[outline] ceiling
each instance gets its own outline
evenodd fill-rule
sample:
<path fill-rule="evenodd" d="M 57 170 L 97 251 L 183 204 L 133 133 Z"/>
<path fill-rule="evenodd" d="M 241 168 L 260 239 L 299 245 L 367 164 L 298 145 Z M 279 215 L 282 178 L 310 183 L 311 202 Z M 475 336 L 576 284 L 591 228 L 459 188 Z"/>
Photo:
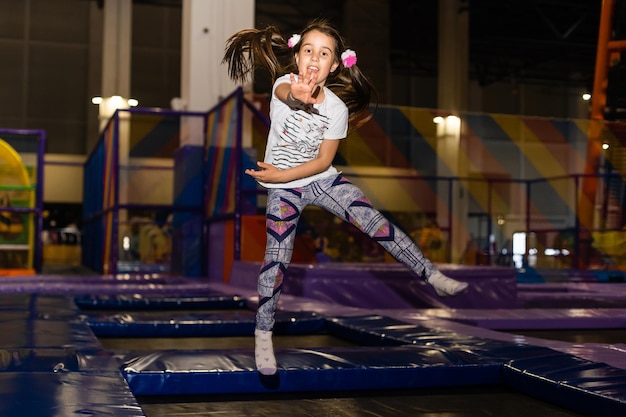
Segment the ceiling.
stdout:
<path fill-rule="evenodd" d="M 525 83 L 574 85 L 592 89 L 602 0 L 460 0 L 462 12 L 469 12 L 469 77 L 484 86 L 500 81 Z M 438 26 L 438 0 L 386 0 L 389 4 L 390 38 L 389 61 L 393 73 L 433 77 L 437 75 Z M 278 26 L 284 34 L 299 31 L 310 20 L 320 17 L 327 18 L 340 29 L 348 0 L 320 0 L 304 2 L 300 0 L 256 0 L 256 26 L 261 27 L 271 24 Z M 132 0 L 135 2 L 179 8 L 182 0 Z M 616 13 L 622 17 L 615 22 L 625 21 L 626 0 L 616 0 Z M 353 1 L 352 6 L 367 4 Z"/>
<path fill-rule="evenodd" d="M 464 10 L 469 12 L 469 56 L 470 78 L 478 81 L 483 86 L 500 81 L 512 82 L 580 85 L 591 89 L 594 71 L 601 6 L 601 0 L 474 0 L 461 3 Z M 388 0 L 390 5 L 390 64 L 393 72 L 426 76 L 437 76 L 438 0 L 409 1 L 405 0 Z M 287 32 L 300 29 L 306 22 L 316 17 L 326 17 L 339 26 L 343 19 L 345 0 L 318 0 L 314 2 L 302 2 L 298 0 L 256 0 L 256 19 L 259 26 L 269 23 L 278 25 L 282 31 Z"/>

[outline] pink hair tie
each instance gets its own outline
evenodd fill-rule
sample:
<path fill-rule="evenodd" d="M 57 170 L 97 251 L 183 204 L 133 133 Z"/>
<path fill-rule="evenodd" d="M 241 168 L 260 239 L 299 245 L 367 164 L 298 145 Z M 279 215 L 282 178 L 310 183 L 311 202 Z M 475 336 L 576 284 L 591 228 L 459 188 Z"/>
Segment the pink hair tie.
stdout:
<path fill-rule="evenodd" d="M 290 48 L 294 48 L 296 44 L 300 42 L 301 38 L 301 35 L 297 34 L 293 34 L 289 39 L 287 43 Z"/>
<path fill-rule="evenodd" d="M 350 49 L 346 49 L 341 55 L 341 59 L 345 67 L 349 68 L 357 63 L 357 59 L 356 52 Z"/>

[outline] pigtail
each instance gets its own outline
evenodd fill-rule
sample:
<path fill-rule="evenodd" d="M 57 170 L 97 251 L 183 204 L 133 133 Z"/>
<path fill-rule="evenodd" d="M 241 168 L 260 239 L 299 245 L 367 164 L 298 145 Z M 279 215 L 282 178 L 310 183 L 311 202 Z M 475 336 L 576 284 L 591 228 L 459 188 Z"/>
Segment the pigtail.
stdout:
<path fill-rule="evenodd" d="M 371 83 L 359 69 L 356 65 L 348 67 L 341 65 L 335 76 L 328 80 L 326 86 L 338 96 L 346 105 L 349 111 L 349 130 L 354 131 L 372 119 L 373 115 L 369 110 L 372 102 L 376 108 L 378 104 L 378 98 L 376 90 Z"/>
<path fill-rule="evenodd" d="M 273 80 L 284 73 L 292 71 L 295 66 L 292 50 L 280 33 L 275 27 L 269 26 L 263 30 L 253 29 L 248 29 L 237 32 L 227 40 L 224 57 L 222 63 L 227 63 L 229 77 L 235 81 L 243 83 L 247 81 L 254 70 L 259 69 L 266 70 Z"/>

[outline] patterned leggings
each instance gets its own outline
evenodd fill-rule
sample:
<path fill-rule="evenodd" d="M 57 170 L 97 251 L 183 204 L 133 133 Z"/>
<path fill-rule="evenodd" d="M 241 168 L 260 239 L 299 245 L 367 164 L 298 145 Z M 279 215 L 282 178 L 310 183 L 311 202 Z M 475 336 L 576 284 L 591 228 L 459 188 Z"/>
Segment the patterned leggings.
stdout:
<path fill-rule="evenodd" d="M 351 223 L 376 241 L 396 259 L 404 264 L 418 275 L 427 278 L 436 270 L 435 266 L 426 258 L 414 242 L 402 231 L 389 222 L 379 211 L 374 208 L 359 188 L 352 184 L 341 175 L 318 180 L 302 188 L 292 189 L 269 189 L 266 213 L 266 225 L 267 239 L 265 257 L 260 272 L 258 281 L 259 303 L 256 316 L 256 329 L 271 331 L 275 322 L 274 317 L 283 282 L 283 278 L 292 256 L 297 226 L 302 210 L 308 205 L 320 206 L 342 219 Z"/>

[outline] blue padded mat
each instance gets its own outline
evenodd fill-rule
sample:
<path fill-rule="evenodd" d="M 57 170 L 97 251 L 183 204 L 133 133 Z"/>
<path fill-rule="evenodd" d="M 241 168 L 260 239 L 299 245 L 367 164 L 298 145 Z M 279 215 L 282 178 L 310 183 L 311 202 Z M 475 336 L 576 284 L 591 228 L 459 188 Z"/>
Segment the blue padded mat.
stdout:
<path fill-rule="evenodd" d="M 250 336 L 254 334 L 255 318 L 255 313 L 248 310 L 234 310 L 213 314 L 193 313 L 177 314 L 170 312 L 163 313 L 155 312 L 138 312 L 115 314 L 87 314 L 85 318 L 87 323 L 95 334 L 100 337 L 192 337 L 229 336 Z M 306 333 L 313 334 L 323 332 L 325 325 L 325 319 L 315 313 L 305 312 L 278 312 L 276 316 L 275 333 L 301 334 Z"/>
<path fill-rule="evenodd" d="M 503 382 L 521 392 L 587 415 L 601 417 L 626 415 L 626 370 L 612 367 L 602 363 L 597 363 L 566 354 L 556 354 L 549 357 L 536 357 L 511 361 L 503 367 Z"/>
<path fill-rule="evenodd" d="M 500 363 L 480 360 L 468 360 L 468 356 L 435 348 L 415 346 L 398 346 L 394 347 L 345 347 L 306 349 L 276 349 L 276 355 L 280 364 L 278 373 L 270 377 L 261 376 L 255 369 L 254 356 L 252 350 L 180 351 L 165 351 L 152 353 L 141 356 L 133 355 L 123 368 L 123 372 L 133 393 L 137 395 L 179 395 L 322 391 L 363 390 L 496 384 L 500 382 Z"/>
<path fill-rule="evenodd" d="M 309 313 L 294 314 L 279 312 L 276 329 L 285 325 L 279 333 L 290 334 L 297 333 L 297 327 L 288 327 L 298 322 L 314 324 L 314 333 L 320 331 L 363 345 L 358 347 L 302 349 L 276 349 L 280 370 L 275 377 L 262 377 L 255 370 L 252 350 L 238 350 L 129 352 L 112 355 L 104 361 L 102 355 L 94 356 L 84 362 L 88 366 L 94 359 L 110 366 L 120 366 L 133 392 L 137 395 L 181 395 L 335 390 L 389 389 L 402 388 L 455 386 L 503 383 L 502 367 L 510 363 L 528 361 L 547 364 L 549 370 L 558 370 L 564 363 L 564 358 L 577 358 L 548 348 L 462 335 L 454 332 L 436 330 L 379 315 L 325 318 Z M 215 325 L 213 337 L 241 331 L 250 336 L 255 317 L 250 312 L 235 311 L 214 315 L 196 315 L 196 325 Z M 174 328 L 191 317 L 182 315 L 170 322 Z M 605 399 L 614 407 L 621 402 L 618 388 L 617 396 Z M 614 372 L 623 391 L 623 372 Z M 141 321 L 142 313 L 132 315 L 132 321 Z M 123 323 L 110 320 L 112 326 L 124 327 Z M 90 316 L 106 323 L 106 316 Z M 519 388 L 533 396 L 532 389 Z M 229 325 L 240 330 L 226 330 Z M 567 407 L 566 400 L 561 406 Z"/>
<path fill-rule="evenodd" d="M 199 309 L 238 309 L 245 308 L 247 302 L 244 298 L 237 296 L 221 296 L 217 295 L 204 297 L 196 296 L 165 297 L 132 295 L 134 296 L 114 295 L 116 296 L 78 296 L 74 298 L 75 305 L 82 310 L 96 309 L 101 310 L 163 310 L 167 309 L 171 310 L 180 309 L 190 310 Z"/>
<path fill-rule="evenodd" d="M 255 393 L 267 390 L 280 391 L 305 391 L 412 388 L 429 386 L 433 387 L 484 384 L 497 384 L 501 382 L 500 371 L 502 365 L 512 357 L 531 357 L 556 354 L 551 349 L 521 345 L 460 335 L 450 332 L 440 332 L 381 316 L 326 319 L 328 333 L 347 340 L 360 342 L 367 346 L 332 348 L 300 349 L 275 349 L 280 370 L 269 387 L 255 370 L 253 351 L 213 351 L 157 352 L 136 355 L 124 368 L 124 373 L 134 393 L 145 395 L 204 394 L 219 393 Z"/>

